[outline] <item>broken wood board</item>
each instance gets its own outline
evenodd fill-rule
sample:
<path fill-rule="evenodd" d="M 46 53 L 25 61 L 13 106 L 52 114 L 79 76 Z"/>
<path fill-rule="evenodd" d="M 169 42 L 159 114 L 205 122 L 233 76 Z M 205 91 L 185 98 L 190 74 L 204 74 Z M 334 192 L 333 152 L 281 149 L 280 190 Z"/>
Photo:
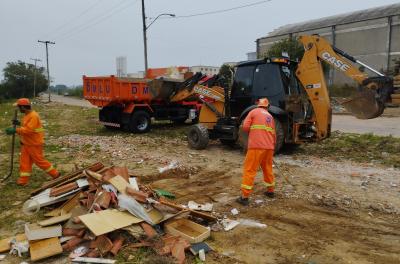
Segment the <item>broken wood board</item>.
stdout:
<path fill-rule="evenodd" d="M 96 163 L 89 166 L 79 170 L 70 173 L 64 176 L 55 179 L 45 183 L 39 188 L 31 192 L 31 196 L 39 193 L 47 189 L 55 186 L 58 184 L 63 184 L 68 183 L 67 181 L 71 178 L 78 176 L 80 178 L 85 176 L 81 173 L 85 170 L 89 169 L 93 171 L 98 171 L 100 170 L 105 166 L 101 163 Z"/>
<path fill-rule="evenodd" d="M 44 239 L 44 240 L 31 241 L 30 244 L 30 250 L 31 260 L 34 261 L 40 260 L 48 257 L 57 255 L 62 253 L 63 251 L 61 244 L 58 238 L 57 237 L 53 237 L 53 238 Z"/>
<path fill-rule="evenodd" d="M 18 234 L 18 235 L 10 237 L 0 240 L 0 253 L 8 251 L 11 249 L 10 242 L 13 238 L 15 238 L 17 242 L 27 241 L 27 236 L 26 238 L 25 234 Z"/>
<path fill-rule="evenodd" d="M 177 219 L 169 222 L 165 224 L 164 228 L 166 233 L 182 237 L 187 240 L 191 243 L 198 243 L 203 241 L 210 236 L 210 230 L 207 228 L 201 225 L 187 219 Z"/>
<path fill-rule="evenodd" d="M 122 212 L 114 209 L 110 209 L 79 216 L 79 217 L 86 227 L 90 229 L 95 236 L 97 236 L 111 232 L 133 224 L 139 223 L 143 221 L 143 220 L 136 217 L 127 212 Z"/>
<path fill-rule="evenodd" d="M 85 225 L 81 223 L 74 223 L 74 218 L 82 215 L 86 215 L 88 213 L 88 209 L 82 206 L 77 206 L 70 211 L 71 215 L 71 218 L 65 223 L 63 227 L 66 228 L 76 229 L 80 229 L 85 228 Z"/>
<path fill-rule="evenodd" d="M 39 225 L 35 224 L 25 224 L 25 234 L 29 241 L 30 240 L 39 240 L 49 238 L 58 237 L 62 236 L 62 230 L 61 225 L 45 227 L 40 227 Z"/>
<path fill-rule="evenodd" d="M 70 213 L 62 215 L 53 217 L 52 217 L 48 219 L 38 222 L 40 226 L 48 226 L 63 222 L 64 222 L 71 218 L 72 214 Z"/>
<path fill-rule="evenodd" d="M 126 187 L 130 186 L 130 185 L 122 176 L 118 175 L 109 180 L 109 181 L 120 193 L 125 194 L 126 194 Z"/>
<path fill-rule="evenodd" d="M 51 217 L 52 216 L 58 216 L 69 213 L 73 208 L 79 204 L 79 199 L 82 192 L 78 192 L 67 201 L 60 207 L 53 210 L 43 215 Z"/>

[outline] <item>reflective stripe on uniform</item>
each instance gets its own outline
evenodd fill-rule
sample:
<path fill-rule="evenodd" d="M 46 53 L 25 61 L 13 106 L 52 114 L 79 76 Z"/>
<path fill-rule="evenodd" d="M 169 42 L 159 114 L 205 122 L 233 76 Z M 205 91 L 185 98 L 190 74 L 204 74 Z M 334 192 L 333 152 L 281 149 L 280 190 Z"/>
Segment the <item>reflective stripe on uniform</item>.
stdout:
<path fill-rule="evenodd" d="M 274 128 L 264 125 L 251 125 L 250 130 L 256 130 L 254 129 L 261 130 L 265 130 L 270 132 L 274 132 L 275 131 Z"/>
<path fill-rule="evenodd" d="M 55 169 L 52 165 L 51 167 L 45 170 L 45 172 L 49 172 Z"/>
<path fill-rule="evenodd" d="M 270 183 L 264 182 L 263 182 L 266 187 L 271 187 L 275 186 L 275 182 Z"/>
<path fill-rule="evenodd" d="M 39 128 L 34 129 L 34 132 L 40 133 L 38 132 L 44 132 L 45 131 L 43 127 Z"/>
<path fill-rule="evenodd" d="M 244 189 L 248 190 L 252 190 L 253 186 L 245 185 L 246 184 L 241 184 L 241 187 Z"/>
<path fill-rule="evenodd" d="M 29 172 L 20 172 L 20 176 L 23 177 L 23 176 L 27 177 L 31 176 L 31 173 Z"/>

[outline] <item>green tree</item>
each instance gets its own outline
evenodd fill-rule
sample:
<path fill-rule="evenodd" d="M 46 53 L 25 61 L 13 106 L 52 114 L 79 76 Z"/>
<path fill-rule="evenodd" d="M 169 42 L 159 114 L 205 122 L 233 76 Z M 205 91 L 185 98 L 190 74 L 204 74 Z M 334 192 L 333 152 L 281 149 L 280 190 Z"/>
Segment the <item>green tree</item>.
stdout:
<path fill-rule="evenodd" d="M 5 68 L 3 69 L 4 79 L 0 88 L 0 97 L 9 98 L 32 97 L 34 89 L 34 84 L 35 66 L 32 64 L 26 63 L 22 61 L 18 61 L 16 62 L 8 62 Z M 47 89 L 47 80 L 44 73 L 45 71 L 43 67 L 37 67 L 36 70 L 36 94 L 37 94 Z"/>
<path fill-rule="evenodd" d="M 233 72 L 233 67 L 232 67 L 227 64 L 223 64 L 220 68 L 219 73 L 218 73 L 222 80 L 221 81 L 220 85 L 223 87 L 230 87 L 231 82 L 232 84 Z"/>
<path fill-rule="evenodd" d="M 297 38 L 286 38 L 288 39 L 283 39 L 278 42 L 277 42 L 270 47 L 267 52 L 263 57 L 282 57 L 282 52 L 287 52 L 291 60 L 299 60 L 303 57 L 304 51 L 303 45 L 299 42 Z"/>

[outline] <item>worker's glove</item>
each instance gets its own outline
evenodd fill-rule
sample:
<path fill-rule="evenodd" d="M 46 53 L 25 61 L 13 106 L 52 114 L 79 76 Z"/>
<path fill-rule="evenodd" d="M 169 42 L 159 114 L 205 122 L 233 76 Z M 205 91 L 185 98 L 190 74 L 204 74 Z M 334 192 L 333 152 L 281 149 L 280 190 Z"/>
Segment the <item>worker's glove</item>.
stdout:
<path fill-rule="evenodd" d="M 5 132 L 7 135 L 11 135 L 16 133 L 16 129 L 12 127 L 8 128 L 7 129 L 6 127 Z"/>
<path fill-rule="evenodd" d="M 18 126 L 22 125 L 21 124 L 19 120 L 12 120 L 12 125 Z"/>

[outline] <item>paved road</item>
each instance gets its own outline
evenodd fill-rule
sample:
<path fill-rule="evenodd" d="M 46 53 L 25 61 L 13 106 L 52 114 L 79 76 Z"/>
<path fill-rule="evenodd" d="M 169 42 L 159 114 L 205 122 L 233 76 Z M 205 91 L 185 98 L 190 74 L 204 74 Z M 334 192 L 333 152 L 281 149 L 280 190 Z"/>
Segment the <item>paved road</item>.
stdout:
<path fill-rule="evenodd" d="M 91 104 L 88 101 L 73 97 L 59 95 L 51 94 L 51 101 L 56 102 L 62 103 L 68 105 L 80 106 L 85 107 L 96 107 Z M 42 94 L 40 98 L 44 101 L 47 102 L 48 100 L 48 94 L 46 93 L 47 94 Z"/>
<path fill-rule="evenodd" d="M 396 137 L 400 137 L 400 117 L 381 117 L 369 120 L 361 120 L 349 115 L 334 115 L 332 123 L 332 130 L 338 130 L 343 132 L 356 133 L 372 133 L 378 135 L 385 136 L 392 135 Z M 66 96 L 52 95 L 52 101 L 72 105 L 86 107 L 95 107 L 88 102 L 88 101 Z M 47 94 L 42 95 L 43 100 L 47 100 Z"/>
<path fill-rule="evenodd" d="M 372 133 L 377 135 L 386 136 L 391 135 L 395 137 L 400 137 L 400 117 L 381 117 L 373 119 L 365 120 L 361 120 L 349 115 L 334 115 L 332 122 L 332 130 L 338 130 L 343 132 L 360 133 Z"/>

